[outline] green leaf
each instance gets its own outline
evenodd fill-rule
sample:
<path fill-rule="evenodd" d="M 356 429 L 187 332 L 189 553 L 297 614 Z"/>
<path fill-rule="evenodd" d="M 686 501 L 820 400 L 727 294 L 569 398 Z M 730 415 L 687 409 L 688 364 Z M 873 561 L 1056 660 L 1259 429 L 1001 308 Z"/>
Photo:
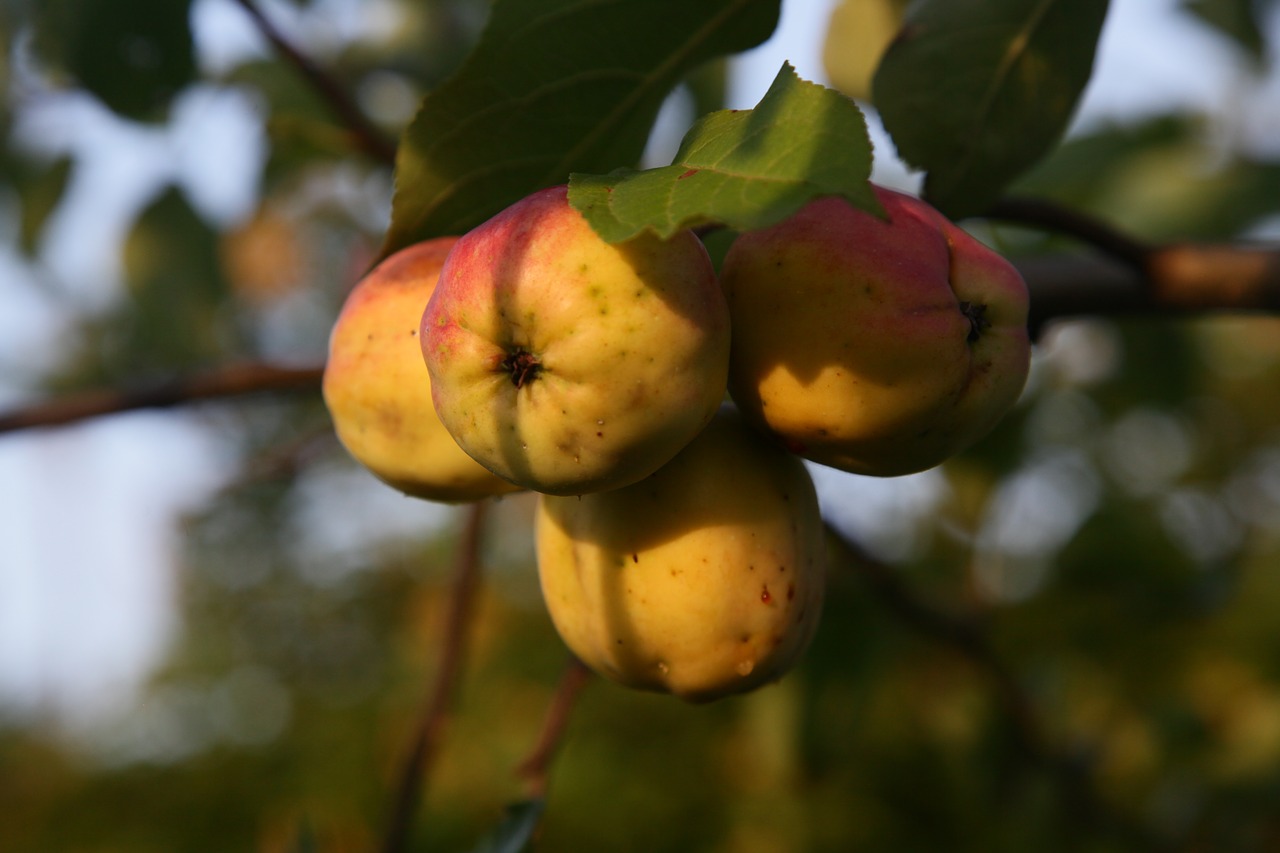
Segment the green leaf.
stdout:
<path fill-rule="evenodd" d="M 1253 0 L 1183 0 L 1181 7 L 1232 39 L 1258 64 L 1265 60 L 1266 42 L 1259 25 L 1258 10 Z"/>
<path fill-rule="evenodd" d="M 626 240 L 647 229 L 666 239 L 680 229 L 714 223 L 740 230 L 765 227 L 786 217 L 817 196 L 840 195 L 870 212 L 882 212 L 868 182 L 871 165 L 871 147 L 862 113 L 851 99 L 831 89 L 800 79 L 790 65 L 785 63 L 765 96 L 753 110 L 721 110 L 703 117 L 686 135 L 672 165 L 643 171 L 617 170 L 606 176 L 575 174 L 570 179 L 569 200 L 610 243 Z"/>
<path fill-rule="evenodd" d="M 902 32 L 885 54 L 874 82 L 875 102 L 900 154 L 909 164 L 927 171 L 923 195 L 953 219 L 981 212 L 1012 180 L 1047 153 L 1061 138 L 1091 73 L 1097 40 L 1107 11 L 1107 0 L 923 0 L 909 7 Z"/>
<path fill-rule="evenodd" d="M 13 184 L 21 201 L 21 215 L 19 224 L 18 247 L 29 256 L 34 256 L 38 249 L 38 243 L 46 223 L 56 209 L 62 198 L 71 176 L 73 165 L 71 158 L 61 157 L 47 164 L 13 157 L 6 165 L 11 171 Z"/>
<path fill-rule="evenodd" d="M 545 807 L 545 802 L 539 798 L 514 804 L 508 807 L 502 822 L 473 849 L 470 853 L 521 853 L 527 849 L 530 840 L 538 824 Z"/>
<path fill-rule="evenodd" d="M 117 113 L 134 119 L 154 119 L 178 90 L 195 78 L 196 67 L 189 23 L 190 0 L 46 0 L 38 5 L 36 44 L 45 57 L 60 65 L 79 83 Z"/>
<path fill-rule="evenodd" d="M 462 233 L 536 189 L 565 182 L 573 171 L 599 172 L 636 164 L 665 95 L 686 75 L 707 60 L 744 50 L 766 39 L 776 26 L 780 0 L 496 0 L 481 41 L 456 74 L 427 96 L 403 138 L 398 153 L 391 223 L 382 254 L 432 236 Z"/>

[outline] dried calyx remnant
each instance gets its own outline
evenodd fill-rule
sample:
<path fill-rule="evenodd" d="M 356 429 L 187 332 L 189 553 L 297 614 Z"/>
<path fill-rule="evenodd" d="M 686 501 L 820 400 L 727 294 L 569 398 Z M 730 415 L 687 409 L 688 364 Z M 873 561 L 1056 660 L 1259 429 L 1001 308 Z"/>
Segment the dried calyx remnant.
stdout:
<path fill-rule="evenodd" d="M 970 331 L 967 337 L 967 342 L 974 343 L 979 339 L 985 330 L 991 326 L 991 322 L 985 316 L 987 308 L 986 304 L 977 304 L 967 301 L 963 301 L 958 304 L 961 311 L 970 322 Z"/>
<path fill-rule="evenodd" d="M 542 370 L 542 366 L 537 357 L 523 349 L 516 349 L 508 353 L 499 365 L 500 370 L 509 374 L 515 387 L 520 388 L 537 377 Z"/>

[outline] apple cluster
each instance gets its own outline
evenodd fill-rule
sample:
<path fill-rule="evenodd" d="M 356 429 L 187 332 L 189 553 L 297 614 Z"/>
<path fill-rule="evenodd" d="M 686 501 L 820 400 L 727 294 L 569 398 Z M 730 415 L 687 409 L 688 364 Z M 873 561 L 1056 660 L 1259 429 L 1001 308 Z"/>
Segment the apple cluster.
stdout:
<path fill-rule="evenodd" d="M 409 495 L 459 503 L 521 490 L 539 492 L 535 548 L 544 600 L 557 631 L 582 662 L 619 683 L 700 702 L 746 691 L 783 676 L 808 646 L 821 612 L 825 569 L 824 525 L 805 460 L 863 475 L 896 476 L 931 468 L 983 437 L 1016 401 L 1030 363 L 1026 287 L 1014 267 L 919 199 L 876 186 L 883 219 L 833 197 L 815 200 L 778 225 L 738 235 L 717 272 L 699 238 L 688 230 L 664 240 L 647 233 L 621 243 L 606 243 L 570 204 L 563 185 L 534 193 L 462 236 L 428 240 L 389 256 L 352 290 L 333 329 L 323 391 L 341 442 L 373 474 Z"/>

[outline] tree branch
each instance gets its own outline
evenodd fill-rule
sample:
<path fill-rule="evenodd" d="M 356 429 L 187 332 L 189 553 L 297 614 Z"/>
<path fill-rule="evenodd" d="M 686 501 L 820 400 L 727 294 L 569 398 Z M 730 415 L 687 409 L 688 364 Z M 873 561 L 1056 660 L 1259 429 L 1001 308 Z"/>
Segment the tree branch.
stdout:
<path fill-rule="evenodd" d="M 539 798 L 545 796 L 548 780 L 550 763 L 557 753 L 569 720 L 570 714 L 581 691 L 593 677 L 593 672 L 575 657 L 570 656 L 547 711 L 540 734 L 529 754 L 517 767 L 516 774 L 525 780 L 530 797 Z"/>
<path fill-rule="evenodd" d="M 1145 276 L 1114 262 L 1081 254 L 1034 256 L 1014 261 L 1029 286 L 1031 301 L 1029 325 L 1033 334 L 1038 336 L 1048 321 L 1081 316 L 1186 316 L 1225 312 L 1280 312 L 1280 248 L 1248 245 L 1173 244 L 1153 249 L 1147 259 Z"/>
<path fill-rule="evenodd" d="M 1144 272 L 1149 258 L 1155 247 L 1125 234 L 1107 223 L 1076 210 L 1042 199 L 1028 197 L 1010 196 L 998 200 L 983 214 L 984 218 L 1026 225 L 1070 236 L 1096 249 L 1137 272 Z"/>
<path fill-rule="evenodd" d="M 164 408 L 195 402 L 267 392 L 298 391 L 318 391 L 323 373 L 323 367 L 288 368 L 261 363 L 242 363 L 229 365 L 207 372 L 124 389 L 98 389 L 70 394 L 28 407 L 0 413 L 0 434 L 32 428 L 60 426 L 94 417 L 142 409 Z"/>
<path fill-rule="evenodd" d="M 467 629 L 470 623 L 480 579 L 480 554 L 487 502 L 481 501 L 470 506 L 459 543 L 453 582 L 440 647 L 440 659 L 434 681 L 421 714 L 418 727 L 402 767 L 382 848 L 383 853 L 405 853 L 415 811 L 420 801 L 445 728 L 466 649 Z"/>
<path fill-rule="evenodd" d="M 337 81 L 327 72 L 291 44 L 267 18 L 254 0 L 237 0 L 254 22 L 260 32 L 273 46 L 308 82 L 327 103 L 335 115 L 350 132 L 359 150 L 385 166 L 395 168 L 396 148 L 368 118 Z"/>

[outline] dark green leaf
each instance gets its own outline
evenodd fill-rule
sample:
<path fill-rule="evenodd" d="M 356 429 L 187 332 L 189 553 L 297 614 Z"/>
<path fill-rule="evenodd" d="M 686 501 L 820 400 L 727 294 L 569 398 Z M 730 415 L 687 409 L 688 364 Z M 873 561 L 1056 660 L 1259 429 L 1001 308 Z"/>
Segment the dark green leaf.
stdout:
<path fill-rule="evenodd" d="M 237 342 L 232 316 L 225 306 L 229 288 L 222 272 L 216 235 L 177 189 L 169 188 L 142 212 L 124 244 L 123 260 L 130 298 L 119 310 L 128 321 L 115 330 L 114 358 L 135 375 L 215 362 L 221 357 L 226 346 Z"/>
<path fill-rule="evenodd" d="M 1261 63 L 1265 57 L 1266 45 L 1264 37 L 1259 26 L 1258 9 L 1253 0 L 1183 0 L 1182 7 L 1235 41 L 1255 61 Z"/>
<path fill-rule="evenodd" d="M 514 804 L 509 806 L 502 822 L 473 849 L 471 853 L 521 853 L 526 850 L 533 833 L 537 827 L 546 803 L 539 798 Z"/>
<path fill-rule="evenodd" d="M 902 33 L 888 49 L 874 81 L 875 101 L 903 159 L 927 173 L 924 195 L 953 219 L 979 212 L 1011 181 L 1059 142 L 1091 73 L 1097 40 L 1107 11 L 1107 0 L 923 0 L 909 8 Z"/>
<path fill-rule="evenodd" d="M 701 116 L 724 107 L 727 95 L 729 71 L 729 64 L 726 59 L 719 59 L 707 63 L 696 70 L 684 81 L 694 104 L 694 116 Z"/>
<path fill-rule="evenodd" d="M 800 79 L 790 65 L 785 63 L 766 95 L 753 110 L 721 110 L 704 117 L 687 133 L 672 165 L 643 171 L 617 170 L 607 176 L 572 175 L 569 200 L 607 241 L 616 242 L 631 238 L 648 228 L 664 239 L 683 228 L 716 223 L 740 230 L 764 227 L 785 218 L 814 197 L 840 194 L 867 211 L 881 211 L 868 182 L 871 164 L 871 148 L 863 115 L 852 100 L 834 90 Z"/>
<path fill-rule="evenodd" d="M 47 164 L 26 161 L 10 162 L 9 167 L 13 169 L 13 181 L 22 203 L 19 237 L 19 246 L 23 252 L 32 255 L 37 251 L 39 239 L 46 222 L 62 198 L 72 171 L 72 160 L 64 157 Z"/>
<path fill-rule="evenodd" d="M 189 23 L 190 0 L 48 0 L 38 5 L 38 44 L 46 57 L 61 65 L 73 78 L 113 110 L 128 117 L 140 119 L 153 118 L 175 92 L 194 78 L 196 69 Z"/>
<path fill-rule="evenodd" d="M 571 171 L 602 172 L 637 163 L 660 104 L 674 85 L 704 61 L 746 49 L 766 39 L 776 25 L 780 0 L 496 0 L 484 36 L 459 72 L 426 97 L 400 144 L 391 224 L 383 249 L 384 254 L 427 237 L 465 231 L 534 190 L 566 181 Z"/>

